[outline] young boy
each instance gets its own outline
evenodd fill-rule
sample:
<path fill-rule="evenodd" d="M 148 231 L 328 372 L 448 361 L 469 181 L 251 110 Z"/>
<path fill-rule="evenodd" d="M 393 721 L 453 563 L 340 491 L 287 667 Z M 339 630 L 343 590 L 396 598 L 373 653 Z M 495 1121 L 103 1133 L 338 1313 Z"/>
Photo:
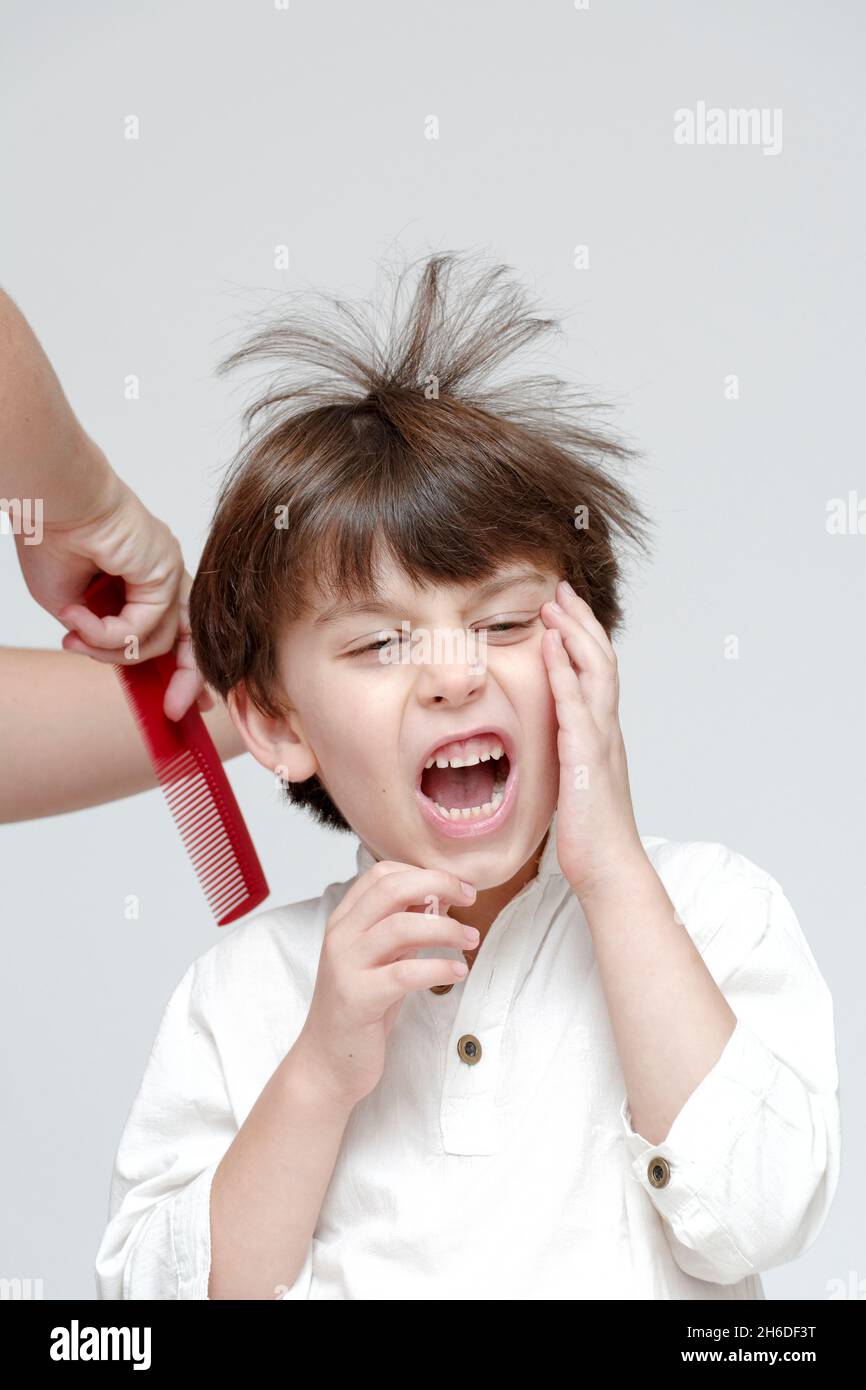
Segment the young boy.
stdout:
<path fill-rule="evenodd" d="M 548 377 L 493 387 L 486 374 L 551 324 L 532 316 L 503 266 L 464 276 L 454 255 L 430 257 L 404 315 L 401 278 L 386 341 L 356 308 L 337 303 L 344 323 L 298 314 L 274 321 L 222 365 L 269 356 L 319 366 L 320 378 L 278 377 L 244 419 L 262 418 L 225 483 L 190 600 L 194 647 L 203 676 L 225 699 L 247 747 L 322 824 L 358 835 L 357 875 L 312 899 L 269 910 L 229 931 L 189 968 L 170 999 L 118 1149 L 107 1226 L 97 1256 L 97 1294 L 104 1299 L 764 1299 L 759 1272 L 797 1257 L 820 1232 L 838 1183 L 840 1126 L 832 999 L 790 904 L 775 878 L 724 844 L 638 834 L 618 716 L 618 662 L 610 639 L 621 622 L 616 534 L 644 545 L 645 516 L 604 467 L 632 454 L 579 416 L 585 406 Z"/>

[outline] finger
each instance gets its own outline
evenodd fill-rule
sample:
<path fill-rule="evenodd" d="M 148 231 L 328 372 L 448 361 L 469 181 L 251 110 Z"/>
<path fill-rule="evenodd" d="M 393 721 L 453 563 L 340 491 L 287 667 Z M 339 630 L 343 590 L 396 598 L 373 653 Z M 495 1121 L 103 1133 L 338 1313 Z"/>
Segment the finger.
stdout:
<path fill-rule="evenodd" d="M 102 650 L 115 649 L 123 646 L 128 629 L 119 623 L 118 617 L 100 618 L 82 603 L 70 603 L 58 612 L 58 619 L 80 634 L 89 647 Z M 110 642 L 107 638 L 110 631 L 113 635 Z"/>
<path fill-rule="evenodd" d="M 555 622 L 566 652 L 575 666 L 581 687 L 582 694 L 600 723 L 616 708 L 618 700 L 618 671 L 616 661 L 611 662 L 594 637 L 579 620 L 554 610 L 549 617 Z"/>
<path fill-rule="evenodd" d="M 478 945 L 478 934 L 456 919 L 441 914 L 405 912 L 391 914 L 375 924 L 369 931 L 362 932 L 352 945 L 352 950 L 361 967 L 368 968 L 390 963 L 401 956 L 410 956 L 412 952 L 429 947 L 447 947 L 461 953 Z"/>
<path fill-rule="evenodd" d="M 177 638 L 175 649 L 176 670 L 166 692 L 164 707 L 167 718 L 179 719 L 192 704 L 200 700 L 204 692 L 204 679 L 195 662 L 192 643 L 188 605 L 188 597 L 191 585 L 191 578 L 185 573 L 180 587 Z M 204 709 L 212 707 L 214 701 L 207 696 L 209 703 L 204 705 Z"/>
<path fill-rule="evenodd" d="M 68 603 L 58 610 L 57 617 L 68 626 L 75 629 L 91 648 L 110 649 L 128 646 L 132 639 L 137 643 L 137 659 L 146 660 L 169 651 L 179 636 L 190 638 L 188 600 L 192 579 L 183 568 L 178 547 L 178 563 L 162 578 L 141 582 L 125 579 L 125 603 L 119 614 L 99 617 L 86 604 L 79 602 Z"/>
<path fill-rule="evenodd" d="M 128 633 L 124 635 L 122 644 L 114 647 L 93 645 L 88 639 L 86 633 L 75 632 L 66 635 L 62 642 L 64 649 L 77 651 L 90 656 L 94 659 L 114 664 L 137 665 L 169 650 L 172 645 L 172 635 L 174 631 L 174 619 L 170 614 L 163 627 L 158 628 L 154 637 L 150 642 L 140 644 L 133 634 Z M 77 639 L 73 645 L 71 638 Z"/>
<path fill-rule="evenodd" d="M 74 629 L 71 633 L 67 633 L 62 643 L 65 649 L 82 651 L 95 659 L 128 665 L 136 665 L 171 648 L 175 621 L 169 616 L 164 627 L 158 628 L 152 643 L 140 644 L 134 634 L 128 633 L 124 634 L 121 643 L 114 646 L 94 645 L 89 639 L 87 634 Z M 66 641 L 66 637 L 75 639 L 80 645 L 70 646 Z M 90 624 L 84 623 L 90 632 Z M 90 613 L 91 618 L 96 616 Z"/>
<path fill-rule="evenodd" d="M 112 664 L 128 666 L 130 662 L 124 659 L 123 649 L 107 650 L 92 647 L 85 643 L 76 633 L 66 633 L 61 642 L 62 648 L 67 651 L 88 656 L 97 661 L 107 664 Z"/>
<path fill-rule="evenodd" d="M 61 621 L 77 630 L 89 646 L 98 649 L 116 649 L 128 644 L 131 638 L 138 642 L 141 660 L 170 650 L 175 638 L 177 621 L 164 604 L 157 606 L 145 603 L 127 603 L 119 614 L 100 618 L 83 604 L 71 603 L 57 613 Z"/>
<path fill-rule="evenodd" d="M 197 669 L 177 668 L 173 674 L 166 689 L 163 706 L 167 718 L 177 722 L 195 703 L 203 713 L 214 707 L 214 700 L 204 687 L 204 681 Z M 137 665 L 149 658 L 141 657 L 136 661 L 129 661 L 126 647 L 113 650 L 94 648 L 74 633 L 66 633 L 61 643 L 64 650 L 89 657 L 104 664 L 118 665 L 127 668 Z"/>
<path fill-rule="evenodd" d="M 568 636 L 573 636 L 575 642 L 580 645 L 583 655 L 580 665 L 582 674 L 584 670 L 592 669 L 603 675 L 607 674 L 611 659 L 601 645 L 595 636 L 584 623 L 582 617 L 577 617 L 548 603 L 542 606 L 541 614 L 544 622 L 559 629 L 568 647 Z"/>
<path fill-rule="evenodd" d="M 579 746 L 593 723 L 579 680 L 564 645 L 559 629 L 549 629 L 542 637 L 542 650 L 547 668 L 549 681 L 554 698 L 560 731 Z"/>
<path fill-rule="evenodd" d="M 358 929 L 364 931 L 371 929 L 386 916 L 403 911 L 428 915 L 446 915 L 448 907 L 458 904 L 466 906 L 476 897 L 474 888 L 470 897 L 465 894 L 458 877 L 444 870 L 433 870 L 413 866 L 400 873 L 387 875 L 378 878 L 356 904 L 355 919 Z"/>
<path fill-rule="evenodd" d="M 163 705 L 165 716 L 174 721 L 181 719 L 186 712 L 204 696 L 204 681 L 196 669 L 188 669 L 178 666 L 171 678 L 166 689 Z M 213 700 L 205 696 L 211 703 L 198 706 L 205 709 L 212 707 Z"/>
<path fill-rule="evenodd" d="M 178 669 L 193 671 L 201 681 L 201 689 L 196 698 L 196 704 L 201 713 L 215 708 L 216 701 L 200 672 L 196 663 L 192 643 L 189 613 L 189 595 L 192 583 L 190 575 L 185 571 L 181 587 L 180 618 L 178 627 L 177 660 Z"/>
<path fill-rule="evenodd" d="M 451 984 L 466 977 L 468 970 L 467 962 L 445 957 L 424 957 L 420 958 L 406 958 L 367 972 L 364 978 L 370 1006 L 378 1015 L 410 992 L 420 992 L 441 984 Z"/>
<path fill-rule="evenodd" d="M 332 927 L 344 919 L 353 908 L 355 904 L 369 888 L 371 877 L 374 873 L 382 874 L 391 873 L 409 867 L 396 861 L 378 861 L 375 865 L 357 878 L 344 895 L 340 903 L 331 915 L 329 922 Z"/>
<path fill-rule="evenodd" d="M 349 909 L 352 913 L 356 930 L 367 930 L 384 917 L 396 911 L 406 910 L 413 905 L 439 911 L 441 904 L 454 905 L 460 903 L 467 904 L 475 899 L 465 895 L 458 877 L 443 870 L 433 870 L 410 866 L 394 861 L 386 861 L 387 867 L 378 865 L 369 870 L 352 888 L 362 890 L 354 894 Z M 345 920 L 346 914 L 341 905 L 339 918 L 332 918 L 332 923 Z"/>
<path fill-rule="evenodd" d="M 570 589 L 566 589 L 560 582 L 558 594 L 558 600 L 564 609 L 580 619 L 593 635 L 610 659 L 616 660 L 616 654 L 612 643 L 604 627 L 596 617 L 589 603 L 581 596 Z"/>

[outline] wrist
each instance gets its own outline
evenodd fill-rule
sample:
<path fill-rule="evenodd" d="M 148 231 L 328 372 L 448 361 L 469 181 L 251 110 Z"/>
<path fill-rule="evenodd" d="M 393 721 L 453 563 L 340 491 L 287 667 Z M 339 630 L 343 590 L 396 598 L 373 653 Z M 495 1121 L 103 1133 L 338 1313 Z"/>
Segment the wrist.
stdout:
<path fill-rule="evenodd" d="M 101 519 L 119 509 L 128 488 L 115 472 L 102 449 L 89 436 L 85 435 L 80 446 L 80 456 L 82 463 L 83 496 L 87 497 L 87 510 L 83 520 L 87 522 Z"/>
<path fill-rule="evenodd" d="M 70 446 L 63 472 L 63 485 L 52 489 L 52 496 L 46 499 L 46 525 L 59 530 L 69 530 L 101 521 L 120 508 L 126 487 L 111 466 L 104 452 L 86 433 L 80 431 Z"/>
<path fill-rule="evenodd" d="M 325 1068 L 318 1065 L 308 1050 L 302 1033 L 283 1060 L 281 1067 L 284 1084 L 292 1099 L 313 1117 L 331 1119 L 345 1124 L 359 1097 L 348 1095 Z"/>
<path fill-rule="evenodd" d="M 589 919 L 605 909 L 607 905 L 625 895 L 631 896 L 657 877 L 651 862 L 639 839 L 619 853 L 612 856 L 606 866 L 579 882 L 571 882 L 572 889 Z"/>

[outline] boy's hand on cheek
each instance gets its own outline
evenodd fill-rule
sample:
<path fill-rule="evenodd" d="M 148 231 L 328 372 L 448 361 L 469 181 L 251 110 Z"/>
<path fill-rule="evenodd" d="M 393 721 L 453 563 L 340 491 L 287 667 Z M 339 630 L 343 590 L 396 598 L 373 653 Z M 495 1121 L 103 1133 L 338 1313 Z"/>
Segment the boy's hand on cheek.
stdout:
<path fill-rule="evenodd" d="M 548 630 L 542 635 L 542 652 L 557 710 L 560 777 L 557 819 L 557 852 L 561 870 L 577 896 L 582 899 L 617 882 L 617 878 L 634 860 L 645 858 L 634 816 L 628 777 L 626 755 L 618 714 L 619 688 L 617 660 L 611 642 L 589 605 L 563 581 L 557 588 L 557 603 L 545 603 L 540 614 Z"/>

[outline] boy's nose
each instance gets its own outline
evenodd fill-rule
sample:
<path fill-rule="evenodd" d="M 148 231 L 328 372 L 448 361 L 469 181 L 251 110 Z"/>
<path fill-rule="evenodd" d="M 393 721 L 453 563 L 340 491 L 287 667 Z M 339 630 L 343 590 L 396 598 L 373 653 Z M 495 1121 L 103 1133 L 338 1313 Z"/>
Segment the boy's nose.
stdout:
<path fill-rule="evenodd" d="M 425 702 L 432 703 L 444 700 L 454 704 L 460 704 L 470 699 L 483 689 L 486 675 L 485 669 L 468 660 L 463 662 L 429 663 L 420 665 L 417 678 L 418 698 Z"/>

